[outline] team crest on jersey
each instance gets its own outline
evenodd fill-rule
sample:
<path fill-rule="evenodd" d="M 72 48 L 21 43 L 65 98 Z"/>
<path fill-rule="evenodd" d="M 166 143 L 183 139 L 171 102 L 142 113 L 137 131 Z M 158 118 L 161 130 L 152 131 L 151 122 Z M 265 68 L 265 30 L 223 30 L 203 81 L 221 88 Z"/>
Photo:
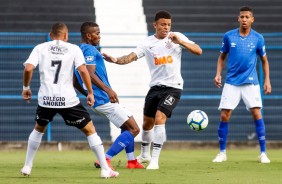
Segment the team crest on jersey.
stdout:
<path fill-rule="evenodd" d="M 48 49 L 48 51 L 52 53 L 53 54 L 59 55 L 63 55 L 68 52 L 68 48 L 64 46 L 58 45 L 50 45 Z"/>
<path fill-rule="evenodd" d="M 169 41 L 165 42 L 166 46 L 164 46 L 168 49 L 171 49 L 173 45 L 172 46 L 172 41 Z"/>
<path fill-rule="evenodd" d="M 170 96 L 167 96 L 164 102 L 165 105 L 172 105 L 174 103 L 175 99 L 174 97 L 169 95 Z"/>
<path fill-rule="evenodd" d="M 92 62 L 94 60 L 94 56 L 86 56 L 85 59 L 86 62 Z"/>
<path fill-rule="evenodd" d="M 231 47 L 236 47 L 236 43 L 232 42 L 231 45 Z"/>

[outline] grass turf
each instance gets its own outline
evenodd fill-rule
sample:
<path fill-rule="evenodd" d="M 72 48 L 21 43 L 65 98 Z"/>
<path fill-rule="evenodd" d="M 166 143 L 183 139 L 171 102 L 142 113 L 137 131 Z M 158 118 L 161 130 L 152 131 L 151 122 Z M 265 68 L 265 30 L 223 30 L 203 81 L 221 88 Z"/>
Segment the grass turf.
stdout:
<path fill-rule="evenodd" d="M 85 183 L 83 184 L 91 183 L 104 184 L 102 183 L 121 184 L 214 184 L 277 184 L 282 183 L 282 158 L 281 156 L 282 150 L 268 150 L 268 155 L 271 160 L 271 164 L 261 164 L 257 162 L 258 150 L 228 150 L 228 158 L 227 162 L 221 163 L 212 163 L 211 161 L 217 153 L 217 150 L 163 150 L 161 154 L 159 170 L 145 170 L 141 169 L 131 170 L 125 168 L 126 162 L 126 157 L 124 152 L 113 158 L 112 164 L 120 174 L 119 178 L 101 179 L 99 176 L 100 171 L 92 166 L 95 160 L 94 154 L 90 151 L 44 151 L 39 149 L 34 162 L 34 166 L 30 177 L 23 177 L 19 172 L 24 163 L 25 155 L 25 151 L 0 151 L 0 183 L 7 184 L 27 184 L 38 183 L 42 184 Z"/>

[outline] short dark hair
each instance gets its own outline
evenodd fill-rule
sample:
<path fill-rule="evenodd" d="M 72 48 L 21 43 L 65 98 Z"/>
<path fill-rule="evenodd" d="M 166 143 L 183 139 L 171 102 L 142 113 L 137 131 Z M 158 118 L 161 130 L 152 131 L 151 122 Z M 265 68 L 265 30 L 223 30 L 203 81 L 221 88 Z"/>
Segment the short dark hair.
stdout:
<path fill-rule="evenodd" d="M 243 11 L 248 11 L 252 13 L 253 15 L 253 11 L 251 7 L 247 6 L 244 6 L 240 8 L 240 12 Z"/>
<path fill-rule="evenodd" d="M 51 31 L 50 31 L 52 34 L 53 35 L 56 37 L 61 36 L 62 33 L 64 33 L 64 29 L 68 30 L 67 26 L 65 26 L 67 25 L 61 22 L 56 22 L 58 23 L 54 23 L 51 28 Z"/>
<path fill-rule="evenodd" d="M 158 11 L 155 16 L 155 21 L 157 21 L 162 18 L 167 19 L 171 19 L 172 16 L 171 15 L 168 11 L 162 10 L 160 11 Z"/>
<path fill-rule="evenodd" d="M 84 22 L 81 26 L 80 28 L 81 36 L 85 36 L 86 34 L 87 32 L 88 34 L 88 29 L 91 27 L 99 27 L 97 23 L 91 22 Z"/>

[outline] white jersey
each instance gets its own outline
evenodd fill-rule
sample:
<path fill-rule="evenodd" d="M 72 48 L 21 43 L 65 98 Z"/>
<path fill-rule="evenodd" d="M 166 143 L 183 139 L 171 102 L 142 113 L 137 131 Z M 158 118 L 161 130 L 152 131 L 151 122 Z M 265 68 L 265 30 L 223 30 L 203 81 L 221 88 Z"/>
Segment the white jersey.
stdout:
<path fill-rule="evenodd" d="M 40 86 L 38 94 L 38 104 L 43 107 L 54 108 L 65 108 L 72 107 L 78 104 L 79 100 L 73 86 L 73 77 L 74 67 L 78 67 L 85 63 L 83 54 L 79 47 L 73 44 L 57 40 L 47 42 L 37 45 L 33 50 L 24 65 L 28 63 L 32 64 L 35 68 L 39 64 L 40 82 Z"/>
<path fill-rule="evenodd" d="M 181 75 L 181 63 L 182 47 L 178 44 L 173 43 L 172 40 L 167 37 L 163 39 L 158 39 L 153 35 L 148 37 L 136 48 L 135 52 L 138 58 L 145 56 L 150 72 L 151 76 L 151 80 L 149 86 L 151 87 L 157 85 L 164 85 L 175 88 L 179 89 L 183 89 L 183 79 Z M 194 44 L 194 42 L 189 40 L 186 36 L 178 32 L 174 32 L 180 39 L 188 43 Z"/>

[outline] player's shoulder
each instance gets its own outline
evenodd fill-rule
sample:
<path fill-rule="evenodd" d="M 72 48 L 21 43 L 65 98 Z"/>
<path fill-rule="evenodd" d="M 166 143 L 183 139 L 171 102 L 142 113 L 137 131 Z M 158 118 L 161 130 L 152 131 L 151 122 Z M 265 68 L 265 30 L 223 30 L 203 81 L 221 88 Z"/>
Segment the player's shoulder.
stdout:
<path fill-rule="evenodd" d="M 253 29 L 251 29 L 251 34 L 259 39 L 263 39 L 263 35 Z"/>
<path fill-rule="evenodd" d="M 230 30 L 225 33 L 226 36 L 237 35 L 238 35 L 239 29 L 237 28 L 235 29 Z"/>

